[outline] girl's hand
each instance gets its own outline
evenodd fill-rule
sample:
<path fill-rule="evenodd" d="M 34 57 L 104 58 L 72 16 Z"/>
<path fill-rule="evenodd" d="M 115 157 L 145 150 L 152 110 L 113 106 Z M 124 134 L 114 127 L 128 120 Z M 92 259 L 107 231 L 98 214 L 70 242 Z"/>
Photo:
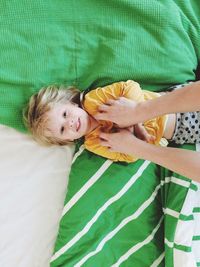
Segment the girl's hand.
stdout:
<path fill-rule="evenodd" d="M 135 125 L 134 126 L 134 130 L 133 132 L 135 136 L 141 140 L 145 141 L 149 143 L 154 142 L 156 138 L 155 137 L 155 136 L 150 135 L 147 131 L 142 123 L 140 123 Z"/>
<path fill-rule="evenodd" d="M 138 106 L 137 102 L 128 99 L 123 97 L 121 97 L 117 100 L 110 100 L 105 104 L 100 106 L 99 109 L 98 113 L 94 115 L 94 119 L 100 120 L 111 121 L 118 125 L 120 128 L 124 128 L 133 125 L 138 122 L 133 120 L 135 119 L 133 118 L 137 118 L 136 110 L 137 104 Z"/>

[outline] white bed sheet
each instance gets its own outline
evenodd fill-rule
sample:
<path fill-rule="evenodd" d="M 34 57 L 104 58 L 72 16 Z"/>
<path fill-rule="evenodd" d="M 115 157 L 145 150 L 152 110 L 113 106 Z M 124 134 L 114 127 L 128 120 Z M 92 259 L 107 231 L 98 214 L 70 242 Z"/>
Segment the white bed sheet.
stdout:
<path fill-rule="evenodd" d="M 48 267 L 58 229 L 59 220 L 62 210 L 64 198 L 66 191 L 68 179 L 73 153 L 73 147 L 41 147 L 28 136 L 20 133 L 13 129 L 0 125 L 0 267 Z"/>

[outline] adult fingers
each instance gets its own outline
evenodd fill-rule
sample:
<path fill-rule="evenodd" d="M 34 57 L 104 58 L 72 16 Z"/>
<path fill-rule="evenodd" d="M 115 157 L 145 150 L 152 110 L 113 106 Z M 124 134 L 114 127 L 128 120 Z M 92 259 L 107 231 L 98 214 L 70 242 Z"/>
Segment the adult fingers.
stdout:
<path fill-rule="evenodd" d="M 98 107 L 98 111 L 103 112 L 107 111 L 109 107 L 109 105 L 103 104 Z"/>
<path fill-rule="evenodd" d="M 150 139 L 149 142 L 154 142 L 156 139 L 156 137 L 152 135 L 148 135 L 150 136 L 149 139 Z"/>
<path fill-rule="evenodd" d="M 103 132 L 100 132 L 99 136 L 101 140 L 108 141 L 109 139 L 109 135 L 111 135 Z"/>
<path fill-rule="evenodd" d="M 117 99 L 115 100 L 111 99 L 107 99 L 109 100 L 105 103 L 108 105 L 112 105 L 116 103 Z"/>
<path fill-rule="evenodd" d="M 110 144 L 108 142 L 101 139 L 100 140 L 100 145 L 102 145 L 102 146 L 110 148 Z"/>
<path fill-rule="evenodd" d="M 130 126 L 126 128 L 127 130 L 134 134 L 134 126 Z"/>
<path fill-rule="evenodd" d="M 108 115 L 106 113 L 102 112 L 99 112 L 94 115 L 93 116 L 95 119 L 100 120 L 108 120 Z"/>
<path fill-rule="evenodd" d="M 99 141 L 101 145 L 106 147 L 110 148 L 109 140 L 108 139 L 108 135 L 104 133 L 100 133 L 99 138 L 100 136 L 100 140 Z"/>

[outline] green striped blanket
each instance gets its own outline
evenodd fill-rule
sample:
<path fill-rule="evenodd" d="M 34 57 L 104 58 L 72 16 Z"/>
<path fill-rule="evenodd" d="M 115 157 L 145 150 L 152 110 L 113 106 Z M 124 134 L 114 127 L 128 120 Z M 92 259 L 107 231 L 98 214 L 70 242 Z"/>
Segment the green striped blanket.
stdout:
<path fill-rule="evenodd" d="M 59 234 L 57 240 L 54 254 L 51 260 L 51 267 L 62 266 L 100 266 L 134 266 L 138 267 L 153 266 L 196 266 L 197 256 L 193 249 L 197 251 L 200 247 L 200 229 L 194 229 L 200 221 L 200 209 L 197 201 L 200 195 L 197 184 L 172 172 L 165 170 L 147 161 L 140 160 L 132 164 L 113 163 L 109 160 L 100 159 L 86 151 L 80 150 L 75 156 L 70 176 L 68 191 L 62 215 Z"/>
<path fill-rule="evenodd" d="M 2 65 L 0 69 L 0 123 L 13 127 L 21 131 L 25 131 L 22 119 L 22 110 L 29 97 L 42 86 L 53 83 L 59 83 L 76 86 L 82 90 L 94 88 L 118 81 L 132 79 L 138 81 L 144 89 L 159 91 L 172 85 L 196 79 L 196 71 L 200 57 L 200 6 L 198 0 L 183 1 L 179 0 L 150 1 L 146 0 L 78 0 L 65 1 L 61 0 L 29 0 L 0 0 L 0 57 Z M 85 151 L 76 153 L 69 180 L 69 185 L 57 240 L 51 262 L 52 267 L 86 266 L 91 267 L 121 266 L 140 267 L 152 266 L 183 267 L 200 266 L 200 232 L 199 225 L 200 209 L 198 185 L 187 179 L 146 161 L 138 161 L 133 164 L 114 163 Z M 187 145 L 187 149 L 195 149 Z"/>

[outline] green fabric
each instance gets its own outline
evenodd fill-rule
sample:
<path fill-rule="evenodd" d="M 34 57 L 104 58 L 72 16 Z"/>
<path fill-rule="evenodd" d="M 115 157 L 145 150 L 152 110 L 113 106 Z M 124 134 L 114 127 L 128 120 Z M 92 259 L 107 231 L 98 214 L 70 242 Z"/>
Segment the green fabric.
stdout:
<path fill-rule="evenodd" d="M 192 242 L 198 242 L 199 238 L 195 233 L 195 221 L 194 214 L 199 212 L 195 198 L 198 188 L 196 184 L 184 177 L 148 162 L 140 160 L 132 164 L 115 163 L 92 154 L 84 150 L 74 161 L 69 178 L 68 192 L 66 197 L 54 254 L 51 261 L 51 267 L 86 266 L 84 267 L 131 266 L 144 267 L 155 266 L 180 267 L 177 263 L 186 253 L 187 260 L 184 266 L 189 267 L 193 265 L 191 259 L 195 258 Z M 194 149 L 193 145 L 186 145 L 185 149 Z M 119 265 L 120 258 L 124 259 Z M 179 253 L 178 257 L 175 253 Z"/>
<path fill-rule="evenodd" d="M 105 85 L 117 81 L 132 79 L 138 81 L 144 89 L 158 91 L 171 85 L 195 79 L 196 71 L 200 56 L 200 6 L 198 0 L 185 1 L 129 0 L 112 0 L 108 1 L 82 0 L 76 1 L 52 0 L 46 1 L 20 0 L 1 0 L 0 5 L 0 44 L 1 52 L 0 57 L 2 65 L 0 69 L 0 122 L 13 127 L 21 131 L 25 130 L 22 120 L 22 111 L 30 96 L 42 86 L 54 83 L 74 85 L 83 90 Z M 192 244 L 197 242 L 199 234 L 189 233 L 183 241 L 178 230 L 189 221 L 194 222 L 195 214 L 199 213 L 199 207 L 192 203 L 190 210 L 186 213 L 184 209 L 188 196 L 196 194 L 197 186 L 186 179 L 148 162 L 138 161 L 133 164 L 112 163 L 85 150 L 74 162 L 70 176 L 68 193 L 64 204 L 73 203 L 73 198 L 104 165 L 108 164 L 105 171 L 97 180 L 79 199 L 75 199 L 75 203 L 62 217 L 54 255 L 51 262 L 52 267 L 67 267 L 74 266 L 87 255 L 99 248 L 95 255 L 91 255 L 82 265 L 91 267 L 110 266 L 116 262 L 131 249 L 135 250 L 119 266 L 137 267 L 154 266 L 175 266 L 175 251 L 192 255 Z M 95 222 L 83 236 L 79 234 L 100 209 Z M 109 234 L 119 226 L 124 221 L 124 226 L 109 239 Z M 126 184 L 131 186 L 119 198 L 119 193 Z M 143 171 L 132 184 L 130 183 L 145 164 Z M 146 200 L 151 200 L 146 207 L 142 206 Z M 65 245 L 74 239 L 66 251 Z M 75 236 L 79 236 L 80 240 L 74 240 Z M 110 205 L 106 206 L 107 201 L 111 201 Z M 186 180 L 186 185 L 181 183 Z"/>
<path fill-rule="evenodd" d="M 55 252 L 59 252 L 68 242 L 74 242 L 72 246 L 58 257 L 52 260 L 52 266 L 74 266 L 85 256 L 96 249 L 100 242 L 107 237 L 109 233 L 118 227 L 122 221 L 130 216 L 133 216 L 128 223 L 123 226 L 105 245 L 99 253 L 87 260 L 83 266 L 111 266 L 122 255 L 130 248 L 145 240 L 150 234 L 158 223 L 162 215 L 161 193 L 160 188 L 156 190 L 157 185 L 161 183 L 158 174 L 158 170 L 156 166 L 147 162 L 139 161 L 133 164 L 129 164 L 113 163 L 107 167 L 98 180 L 92 185 L 92 179 L 98 175 L 96 173 L 107 161 L 101 158 L 96 165 L 96 156 L 84 151 L 75 162 L 72 167 L 69 182 L 68 193 L 64 204 L 75 203 L 63 216 L 61 221 L 59 233 L 56 244 Z M 149 242 L 140 249 L 135 252 L 133 257 L 130 257 L 125 266 L 147 266 L 160 256 L 163 251 L 164 242 L 163 237 L 163 224 L 161 224 L 152 242 Z M 80 189 L 87 183 L 89 183 L 89 187 L 79 200 Z M 146 208 L 140 206 L 146 201 L 150 200 Z M 144 169 L 138 177 L 136 173 L 143 168 Z M 149 251 L 150 255 L 147 257 L 142 257 Z M 73 241 L 75 236 L 79 239 L 77 242 Z M 154 197 L 151 193 L 156 192 Z M 87 168 L 83 168 L 86 164 Z M 151 179 L 148 178 L 151 174 Z"/>
<path fill-rule="evenodd" d="M 122 80 L 132 79 L 138 81 L 146 89 L 158 90 L 173 84 L 182 83 L 186 81 L 195 79 L 195 73 L 200 56 L 200 39 L 199 4 L 197 0 L 189 1 L 124 0 L 96 1 L 91 0 L 67 1 L 50 0 L 46 1 L 40 0 L 35 1 L 20 0 L 1 0 L 0 5 L 0 43 L 1 51 L 0 58 L 2 65 L 0 72 L 0 122 L 24 131 L 21 117 L 22 109 L 30 96 L 42 86 L 53 83 L 73 84 L 82 90 Z"/>

